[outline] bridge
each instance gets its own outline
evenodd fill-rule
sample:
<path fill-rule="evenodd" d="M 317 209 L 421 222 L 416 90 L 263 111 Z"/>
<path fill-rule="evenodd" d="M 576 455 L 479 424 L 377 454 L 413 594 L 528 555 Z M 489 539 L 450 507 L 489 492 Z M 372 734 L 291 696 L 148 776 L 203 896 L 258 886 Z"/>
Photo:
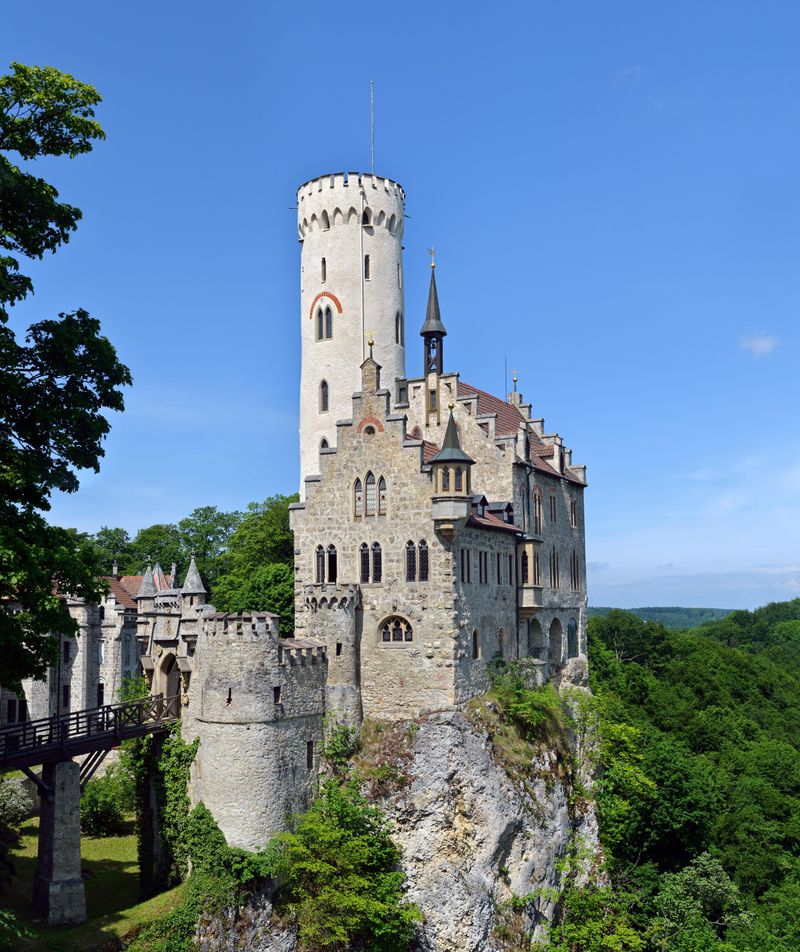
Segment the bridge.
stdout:
<path fill-rule="evenodd" d="M 165 697 L 157 695 L 145 698 L 7 726 L 0 729 L 0 770 L 19 769 L 36 784 L 41 801 L 37 868 L 33 890 L 34 907 L 53 925 L 84 922 L 86 916 L 84 882 L 81 873 L 80 840 L 80 793 L 108 752 L 126 740 L 165 731 L 180 718 L 180 695 Z M 42 765 L 42 774 L 35 774 L 31 767 Z M 85 757 L 81 765 L 73 757 Z"/>

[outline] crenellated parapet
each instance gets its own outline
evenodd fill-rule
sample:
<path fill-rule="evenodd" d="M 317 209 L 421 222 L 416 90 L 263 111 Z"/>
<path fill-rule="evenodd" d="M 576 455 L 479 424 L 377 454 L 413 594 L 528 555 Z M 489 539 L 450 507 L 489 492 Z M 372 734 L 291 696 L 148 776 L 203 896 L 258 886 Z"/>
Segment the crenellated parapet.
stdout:
<path fill-rule="evenodd" d="M 398 183 L 383 177 L 359 173 L 337 173 L 316 178 L 299 187 L 297 194 L 298 232 L 301 241 L 313 230 L 327 231 L 330 227 L 363 225 L 370 228 L 384 229 L 398 240 L 402 238 L 404 217 L 404 191 Z"/>

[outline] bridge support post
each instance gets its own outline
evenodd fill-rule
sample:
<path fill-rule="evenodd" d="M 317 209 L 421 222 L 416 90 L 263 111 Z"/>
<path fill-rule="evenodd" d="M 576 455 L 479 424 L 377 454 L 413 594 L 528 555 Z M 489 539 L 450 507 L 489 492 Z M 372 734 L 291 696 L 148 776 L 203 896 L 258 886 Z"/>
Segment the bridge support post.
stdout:
<path fill-rule="evenodd" d="M 80 767 L 75 761 L 64 761 L 44 765 L 41 778 L 44 789 L 40 788 L 41 808 L 38 847 L 38 863 L 33 890 L 33 905 L 50 925 L 75 924 L 86 921 L 85 887 L 81 874 L 80 836 Z"/>

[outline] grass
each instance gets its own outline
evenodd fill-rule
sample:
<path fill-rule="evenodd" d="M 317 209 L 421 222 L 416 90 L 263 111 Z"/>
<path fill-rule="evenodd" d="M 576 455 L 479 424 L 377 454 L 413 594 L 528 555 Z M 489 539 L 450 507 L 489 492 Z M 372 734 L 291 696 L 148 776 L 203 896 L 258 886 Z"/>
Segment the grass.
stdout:
<path fill-rule="evenodd" d="M 20 952 L 102 952 L 120 948 L 120 939 L 132 937 L 144 925 L 180 904 L 184 889 L 183 885 L 140 903 L 136 841 L 134 834 L 103 838 L 81 836 L 82 866 L 86 879 L 87 923 L 72 927 L 50 927 L 36 918 L 32 905 L 32 886 L 37 860 L 38 818 L 27 821 L 22 827 L 20 843 L 11 850 L 17 872 L 7 897 L 7 903 L 23 923 L 33 930 L 34 938 L 19 943 Z"/>

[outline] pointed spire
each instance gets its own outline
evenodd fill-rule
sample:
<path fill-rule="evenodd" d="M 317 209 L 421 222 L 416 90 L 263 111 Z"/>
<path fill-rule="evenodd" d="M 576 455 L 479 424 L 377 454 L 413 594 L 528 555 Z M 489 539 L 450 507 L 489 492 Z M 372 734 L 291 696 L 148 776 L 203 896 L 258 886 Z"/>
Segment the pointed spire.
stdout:
<path fill-rule="evenodd" d="M 195 595 L 206 594 L 206 590 L 204 586 L 199 572 L 197 568 L 194 554 L 192 554 L 190 563 L 184 583 L 181 589 L 181 594 L 186 595 Z"/>
<path fill-rule="evenodd" d="M 419 334 L 424 337 L 431 334 L 446 336 L 447 332 L 441 320 L 437 288 L 435 278 L 435 266 L 433 266 L 431 272 L 431 278 L 427 308 L 425 321 Z"/>
<path fill-rule="evenodd" d="M 156 593 L 152 564 L 148 560 L 147 568 L 136 596 L 138 598 L 154 597 Z"/>
<path fill-rule="evenodd" d="M 441 450 L 430 461 L 432 464 L 445 462 L 473 464 L 475 462 L 461 449 L 458 431 L 454 418 L 452 405 L 451 406 L 445 435 Z"/>

